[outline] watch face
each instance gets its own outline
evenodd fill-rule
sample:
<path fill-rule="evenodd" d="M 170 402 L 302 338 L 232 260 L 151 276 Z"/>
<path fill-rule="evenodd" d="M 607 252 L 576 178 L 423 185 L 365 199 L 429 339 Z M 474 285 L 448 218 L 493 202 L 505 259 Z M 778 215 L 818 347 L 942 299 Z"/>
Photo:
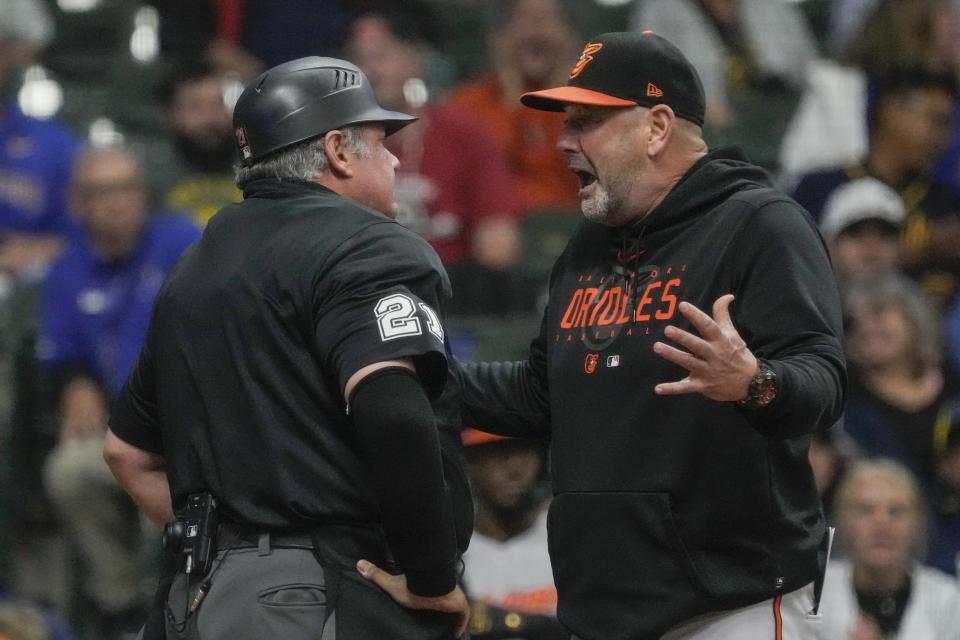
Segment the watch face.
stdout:
<path fill-rule="evenodd" d="M 776 396 L 776 384 L 774 376 L 770 375 L 764 377 L 764 378 L 757 387 L 756 394 L 754 398 L 754 403 L 758 406 L 763 407 L 770 403 Z"/>
<path fill-rule="evenodd" d="M 751 381 L 748 391 L 747 397 L 738 404 L 750 408 L 759 408 L 764 407 L 775 399 L 777 392 L 776 374 L 764 364 Z"/>

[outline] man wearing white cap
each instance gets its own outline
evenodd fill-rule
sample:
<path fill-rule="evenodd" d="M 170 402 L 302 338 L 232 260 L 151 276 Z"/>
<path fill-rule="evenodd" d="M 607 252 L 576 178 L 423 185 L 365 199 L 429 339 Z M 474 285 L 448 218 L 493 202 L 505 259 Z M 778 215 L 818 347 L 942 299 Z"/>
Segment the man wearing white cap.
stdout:
<path fill-rule="evenodd" d="M 840 284 L 853 278 L 874 275 L 899 268 L 901 251 L 899 238 L 906 215 L 901 198 L 894 190 L 875 178 L 867 177 L 853 181 L 838 188 L 827 201 L 821 223 L 821 230 L 829 246 L 835 273 Z"/>

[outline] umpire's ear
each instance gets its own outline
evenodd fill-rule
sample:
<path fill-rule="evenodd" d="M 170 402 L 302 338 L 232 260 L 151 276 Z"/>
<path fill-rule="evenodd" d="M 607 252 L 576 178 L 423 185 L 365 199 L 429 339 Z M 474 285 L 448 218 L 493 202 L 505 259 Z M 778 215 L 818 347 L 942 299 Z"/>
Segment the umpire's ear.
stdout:
<path fill-rule="evenodd" d="M 324 135 L 324 150 L 329 171 L 338 178 L 349 178 L 353 177 L 355 169 L 352 161 L 352 148 L 343 132 L 340 130 L 335 129 L 328 132 Z"/>

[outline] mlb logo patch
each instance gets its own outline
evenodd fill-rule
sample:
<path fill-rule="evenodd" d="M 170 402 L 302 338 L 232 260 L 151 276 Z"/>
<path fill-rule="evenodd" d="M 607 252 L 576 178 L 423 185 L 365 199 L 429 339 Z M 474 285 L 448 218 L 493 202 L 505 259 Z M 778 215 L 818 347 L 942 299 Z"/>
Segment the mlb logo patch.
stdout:
<path fill-rule="evenodd" d="M 620 355 L 609 355 L 606 362 L 607 367 L 616 367 L 620 366 Z"/>

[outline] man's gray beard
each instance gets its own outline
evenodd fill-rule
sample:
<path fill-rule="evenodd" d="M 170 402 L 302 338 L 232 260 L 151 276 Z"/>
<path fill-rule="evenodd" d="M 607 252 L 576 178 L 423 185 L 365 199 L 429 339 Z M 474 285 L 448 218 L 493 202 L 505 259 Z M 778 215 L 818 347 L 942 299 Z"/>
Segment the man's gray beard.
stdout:
<path fill-rule="evenodd" d="M 582 213 L 587 220 L 596 223 L 611 226 L 617 226 L 621 223 L 617 220 L 621 208 L 620 203 L 612 196 L 610 191 L 597 183 L 597 187 L 593 196 L 581 202 L 581 209 Z"/>

